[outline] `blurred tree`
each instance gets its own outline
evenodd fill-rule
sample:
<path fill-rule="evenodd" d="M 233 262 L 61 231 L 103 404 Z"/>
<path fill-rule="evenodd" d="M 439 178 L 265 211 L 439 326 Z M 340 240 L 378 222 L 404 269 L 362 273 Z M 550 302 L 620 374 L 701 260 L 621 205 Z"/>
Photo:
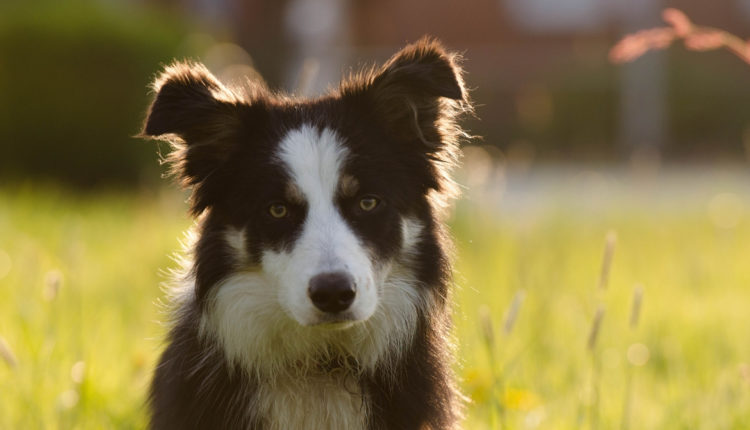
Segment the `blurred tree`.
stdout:
<path fill-rule="evenodd" d="M 157 168 L 155 147 L 132 138 L 138 132 L 148 100 L 148 83 L 160 66 L 180 54 L 179 47 L 187 29 L 179 18 L 144 9 L 136 10 L 126 5 L 83 2 L 34 2 L 33 6 L 13 1 L 0 8 L 0 159 L 0 177 L 7 179 L 42 178 L 80 187 L 118 184 L 129 185 L 138 182 L 146 164 Z"/>

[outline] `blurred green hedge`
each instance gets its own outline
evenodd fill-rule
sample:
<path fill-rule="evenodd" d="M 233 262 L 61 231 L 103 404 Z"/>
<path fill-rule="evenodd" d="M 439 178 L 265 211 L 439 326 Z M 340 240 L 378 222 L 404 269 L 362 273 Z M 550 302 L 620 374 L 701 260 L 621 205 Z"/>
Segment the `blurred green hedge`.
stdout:
<path fill-rule="evenodd" d="M 30 2 L 33 6 L 14 3 L 0 7 L 0 178 L 6 180 L 48 180 L 84 188 L 106 185 L 131 185 L 142 181 L 144 176 L 155 178 L 157 174 L 143 174 L 158 170 L 155 145 L 131 137 L 138 133 L 149 98 L 148 84 L 163 63 L 167 63 L 175 56 L 190 55 L 179 50 L 186 34 L 186 26 L 177 18 L 152 10 L 134 9 L 129 5 L 104 3 L 74 2 L 56 3 Z"/>
<path fill-rule="evenodd" d="M 623 142 L 620 134 L 621 74 L 628 65 L 616 66 L 606 62 L 609 45 L 602 45 L 578 57 L 561 58 L 555 66 L 539 72 L 529 79 L 536 87 L 537 97 L 531 90 L 531 107 L 540 113 L 537 118 L 523 118 L 520 107 L 524 89 L 512 88 L 485 92 L 480 82 L 472 95 L 480 104 L 477 110 L 480 120 L 468 127 L 472 132 L 486 137 L 485 142 L 497 145 L 507 153 L 519 148 L 541 161 L 585 162 L 620 161 L 627 158 L 640 142 Z M 740 161 L 749 155 L 750 146 L 750 67 L 725 50 L 710 52 L 695 52 L 676 46 L 665 52 L 662 88 L 665 106 L 664 133 L 660 155 L 665 162 L 703 162 Z"/>

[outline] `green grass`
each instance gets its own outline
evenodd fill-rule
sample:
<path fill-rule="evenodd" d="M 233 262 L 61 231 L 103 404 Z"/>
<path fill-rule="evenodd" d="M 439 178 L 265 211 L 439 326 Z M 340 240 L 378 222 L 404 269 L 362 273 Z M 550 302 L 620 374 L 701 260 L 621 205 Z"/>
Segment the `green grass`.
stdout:
<path fill-rule="evenodd" d="M 471 398 L 466 429 L 498 428 L 529 429 L 621 428 L 629 378 L 630 386 L 629 429 L 750 429 L 750 297 L 750 223 L 745 213 L 736 227 L 718 228 L 703 208 L 679 213 L 631 207 L 587 217 L 562 208 L 519 218 L 492 215 L 465 203 L 458 206 L 452 227 L 458 241 L 456 329 L 464 390 Z M 0 192 L 0 335 L 15 353 L 15 368 L 0 359 L 0 429 L 66 428 L 142 428 L 146 419 L 143 404 L 151 370 L 162 346 L 160 271 L 174 265 L 168 256 L 179 247 L 180 234 L 189 224 L 180 196 L 116 194 L 81 197 L 55 191 L 30 188 Z M 597 291 L 605 235 L 615 229 L 618 238 L 607 289 Z M 511 334 L 502 333 L 503 315 L 518 290 L 526 294 Z M 479 313 L 485 305 L 494 324 L 494 361 L 481 334 Z M 642 283 L 644 295 L 639 324 L 632 329 L 629 322 L 634 284 Z M 596 309 L 601 305 L 606 309 L 595 348 L 588 351 L 586 344 Z M 627 356 L 643 359 L 644 345 L 649 359 L 641 366 L 632 365 Z"/>

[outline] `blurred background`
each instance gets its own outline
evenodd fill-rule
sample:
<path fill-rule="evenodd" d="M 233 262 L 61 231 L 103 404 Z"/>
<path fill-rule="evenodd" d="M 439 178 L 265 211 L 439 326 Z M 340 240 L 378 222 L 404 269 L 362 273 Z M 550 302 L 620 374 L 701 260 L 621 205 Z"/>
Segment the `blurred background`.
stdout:
<path fill-rule="evenodd" d="M 750 268 L 745 265 L 750 249 L 750 65 L 723 49 L 697 53 L 677 43 L 623 64 L 612 64 L 608 52 L 624 34 L 664 25 L 660 14 L 665 7 L 681 9 L 696 23 L 750 38 L 750 0 L 565 0 L 354 0 L 4 0 L 0 6 L 0 357 L 0 428 L 133 428 L 144 424 L 143 397 L 164 331 L 156 302 L 161 299 L 158 270 L 174 266 L 167 256 L 179 248 L 180 232 L 189 226 L 182 193 L 162 179 L 158 144 L 136 139 L 150 98 L 148 84 L 173 57 L 201 60 L 226 83 L 258 74 L 273 88 L 312 97 L 336 86 L 343 73 L 385 60 L 405 44 L 430 34 L 464 56 L 465 76 L 477 113 L 464 124 L 477 138 L 468 145 L 458 179 L 465 191 L 451 222 L 459 248 L 457 329 L 463 385 L 471 399 L 466 428 L 749 428 L 750 419 Z"/>
<path fill-rule="evenodd" d="M 148 99 L 147 84 L 161 66 L 175 58 L 199 58 L 224 79 L 231 80 L 253 68 L 275 89 L 316 95 L 337 84 L 343 72 L 384 60 L 406 43 L 427 34 L 436 36 L 452 49 L 465 53 L 464 64 L 479 118 L 467 124 L 494 158 L 514 162 L 637 162 L 664 163 L 745 161 L 750 147 L 748 66 L 725 52 L 695 53 L 680 48 L 651 54 L 620 67 L 608 62 L 607 52 L 623 33 L 658 25 L 663 6 L 681 7 L 701 23 L 741 34 L 750 21 L 750 2 L 726 0 L 708 3 L 696 0 L 619 2 L 608 0 L 581 0 L 557 2 L 542 0 L 476 0 L 462 4 L 452 1 L 235 0 L 83 1 L 54 2 L 5 0 L 0 21 L 0 52 L 4 60 L 0 76 L 0 138 L 3 142 L 0 173 L 4 179 L 46 178 L 80 187 L 114 184 L 132 186 L 153 178 L 153 146 L 129 138 L 138 132 Z"/>

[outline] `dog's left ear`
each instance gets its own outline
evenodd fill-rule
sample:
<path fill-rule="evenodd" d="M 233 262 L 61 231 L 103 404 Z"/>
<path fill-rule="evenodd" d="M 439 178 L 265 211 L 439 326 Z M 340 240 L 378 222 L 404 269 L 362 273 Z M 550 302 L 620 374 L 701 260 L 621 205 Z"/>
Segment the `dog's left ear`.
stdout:
<path fill-rule="evenodd" d="M 407 46 L 392 57 L 374 76 L 365 90 L 369 96 L 378 116 L 384 120 L 389 131 L 402 138 L 417 139 L 427 144 L 437 144 L 443 139 L 440 135 L 441 122 L 452 122 L 457 112 L 471 108 L 463 82 L 461 68 L 457 65 L 456 55 L 446 51 L 439 42 L 425 38 L 415 43 Z"/>

